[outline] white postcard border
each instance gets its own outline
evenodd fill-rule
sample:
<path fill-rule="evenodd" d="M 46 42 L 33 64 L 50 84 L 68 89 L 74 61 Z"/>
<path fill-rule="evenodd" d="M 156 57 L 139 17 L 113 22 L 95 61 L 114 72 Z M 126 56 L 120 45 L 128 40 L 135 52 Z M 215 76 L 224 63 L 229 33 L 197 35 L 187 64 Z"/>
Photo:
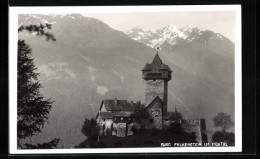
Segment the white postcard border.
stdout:
<path fill-rule="evenodd" d="M 94 7 L 96 6 L 76 7 L 10 7 L 9 10 L 9 154 L 57 154 L 80 153 L 180 153 L 201 152 L 205 153 L 210 152 L 242 152 L 242 68 L 241 35 L 241 5 L 197 5 L 175 6 L 169 6 L 102 6 Z M 17 149 L 17 51 L 18 29 L 18 14 L 59 14 L 82 13 L 118 13 L 141 12 L 169 12 L 172 11 L 176 12 L 181 11 L 236 11 L 235 50 L 235 125 L 235 147 L 169 147 L 147 148 L 92 148 L 58 149 L 30 150 L 23 150 Z"/>

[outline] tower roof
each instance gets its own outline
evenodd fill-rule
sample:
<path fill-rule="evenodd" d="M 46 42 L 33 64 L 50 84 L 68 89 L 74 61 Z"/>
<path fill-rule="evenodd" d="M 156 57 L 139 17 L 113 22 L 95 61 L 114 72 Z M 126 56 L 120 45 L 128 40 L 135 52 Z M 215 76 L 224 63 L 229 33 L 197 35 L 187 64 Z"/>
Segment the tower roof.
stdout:
<path fill-rule="evenodd" d="M 143 67 L 142 71 L 147 71 L 152 70 L 151 64 L 148 64 L 148 63 Z"/>
<path fill-rule="evenodd" d="M 172 72 L 172 71 L 169 67 L 169 66 L 164 64 L 161 59 L 158 53 L 159 52 L 157 52 L 151 64 L 146 64 L 142 70 L 143 71 L 153 71 L 157 72 L 159 70 L 166 70 Z"/>
<path fill-rule="evenodd" d="M 163 64 L 161 58 L 159 56 L 158 52 L 157 52 L 151 64 L 151 65 L 156 66 L 161 66 Z"/>
<path fill-rule="evenodd" d="M 160 70 L 167 70 L 171 72 L 172 72 L 172 71 L 168 65 L 162 64 Z"/>

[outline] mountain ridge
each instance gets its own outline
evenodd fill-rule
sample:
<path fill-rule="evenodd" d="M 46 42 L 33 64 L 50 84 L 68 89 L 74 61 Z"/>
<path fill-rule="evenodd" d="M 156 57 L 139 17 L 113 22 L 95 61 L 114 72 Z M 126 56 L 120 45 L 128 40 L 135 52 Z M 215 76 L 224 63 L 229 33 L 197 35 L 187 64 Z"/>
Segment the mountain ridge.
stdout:
<path fill-rule="evenodd" d="M 141 27 L 138 26 L 131 29 L 125 32 L 129 37 L 136 41 L 143 43 L 147 46 L 149 47 L 156 48 L 157 46 L 161 46 L 164 42 L 167 42 L 174 46 L 175 44 L 182 40 L 186 41 L 188 43 L 193 42 L 191 41 L 201 40 L 204 38 L 212 38 L 220 40 L 226 40 L 230 42 L 231 42 L 229 39 L 222 35 L 218 33 L 215 33 L 211 31 L 207 30 L 201 30 L 197 27 L 190 25 L 188 25 L 184 27 L 179 27 L 175 25 L 168 25 L 160 27 L 144 31 Z"/>

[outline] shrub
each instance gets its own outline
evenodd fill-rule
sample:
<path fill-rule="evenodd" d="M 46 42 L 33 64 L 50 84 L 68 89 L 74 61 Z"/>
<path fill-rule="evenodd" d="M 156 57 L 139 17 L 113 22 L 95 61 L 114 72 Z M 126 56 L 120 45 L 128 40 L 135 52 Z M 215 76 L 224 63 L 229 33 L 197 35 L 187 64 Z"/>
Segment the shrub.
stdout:
<path fill-rule="evenodd" d="M 134 134 L 138 134 L 146 132 L 145 126 L 143 125 L 142 125 L 138 128 L 137 126 L 133 126 L 131 129 L 131 130 L 133 133 Z"/>
<path fill-rule="evenodd" d="M 112 134 L 111 129 L 107 128 L 106 131 L 106 135 L 109 136 Z"/>
<path fill-rule="evenodd" d="M 134 112 L 131 116 L 135 122 L 141 123 L 142 121 L 146 121 L 151 118 L 151 115 L 150 114 L 145 107 L 145 105 L 144 105 L 139 102 L 138 103 L 136 107 L 138 107 L 137 111 Z"/>
<path fill-rule="evenodd" d="M 91 118 L 90 120 L 86 118 L 82 126 L 81 132 L 87 137 L 91 137 L 96 134 L 98 134 L 99 130 L 98 126 L 95 119 Z"/>
<path fill-rule="evenodd" d="M 235 142 L 235 134 L 231 132 L 231 133 L 223 131 L 218 131 L 214 133 L 212 137 L 212 142 L 225 142 L 229 145 L 227 146 L 234 146 Z"/>
<path fill-rule="evenodd" d="M 138 128 L 135 126 L 134 125 L 131 129 L 131 131 L 134 133 L 132 134 L 137 134 L 138 132 Z"/>
<path fill-rule="evenodd" d="M 183 132 L 183 130 L 180 123 L 171 123 L 167 129 L 169 131 L 173 133 L 179 133 Z"/>

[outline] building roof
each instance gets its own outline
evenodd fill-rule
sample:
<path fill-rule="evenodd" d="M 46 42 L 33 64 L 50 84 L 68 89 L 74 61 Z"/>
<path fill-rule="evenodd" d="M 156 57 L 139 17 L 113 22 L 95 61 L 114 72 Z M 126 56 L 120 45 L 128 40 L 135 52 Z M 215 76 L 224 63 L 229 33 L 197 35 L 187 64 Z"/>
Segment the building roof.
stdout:
<path fill-rule="evenodd" d="M 100 112 L 98 113 L 102 119 L 113 119 L 115 117 L 130 117 L 132 113 L 132 112 L 125 111 L 122 111 L 118 112 Z"/>
<path fill-rule="evenodd" d="M 159 70 L 166 70 L 172 72 L 172 71 L 169 67 L 169 66 L 164 64 L 159 56 L 158 51 L 154 58 L 151 64 L 146 64 L 142 70 L 143 71 L 150 71 L 157 72 Z"/>
<path fill-rule="evenodd" d="M 152 105 L 153 107 L 154 102 L 158 101 L 162 103 L 163 103 L 163 102 L 158 96 L 154 98 L 153 101 L 150 102 L 146 107 L 146 109 L 149 109 Z M 164 104 L 162 104 L 162 105 L 163 105 Z"/>
<path fill-rule="evenodd" d="M 102 101 L 107 111 L 133 111 L 137 108 L 135 106 L 136 104 L 137 103 L 130 102 L 130 103 L 126 101 L 128 100 L 119 100 L 115 99 L 113 100 L 104 100 Z"/>
<path fill-rule="evenodd" d="M 114 99 L 102 100 L 102 101 L 101 105 L 99 109 L 100 111 L 103 105 L 107 111 L 112 111 L 110 112 L 119 111 L 130 111 L 132 112 L 140 110 L 141 108 L 140 104 L 132 102 L 133 101 L 129 102 L 126 100 L 117 100 L 116 98 Z"/>

